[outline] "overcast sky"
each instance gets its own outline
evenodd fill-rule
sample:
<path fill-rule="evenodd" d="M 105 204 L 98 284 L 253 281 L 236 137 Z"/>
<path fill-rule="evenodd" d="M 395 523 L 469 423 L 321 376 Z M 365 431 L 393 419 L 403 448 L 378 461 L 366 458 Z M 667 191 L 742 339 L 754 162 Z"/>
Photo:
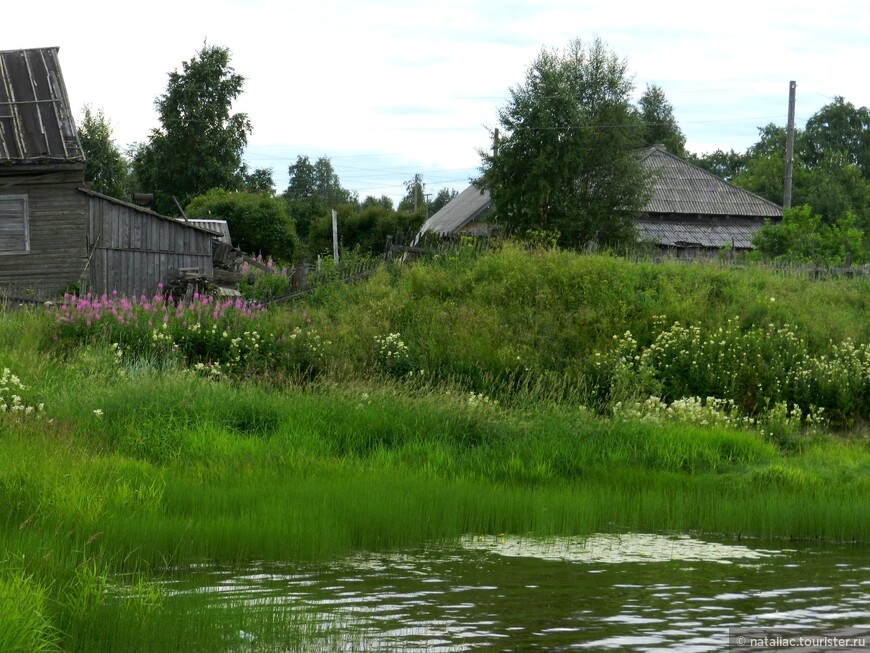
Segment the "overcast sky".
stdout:
<path fill-rule="evenodd" d="M 403 196 L 402 182 L 420 173 L 431 194 L 446 186 L 461 191 L 479 167 L 478 149 L 489 147 L 489 128 L 496 126 L 497 109 L 505 104 L 509 89 L 522 83 L 528 67 L 542 48 L 563 48 L 575 37 L 588 42 L 597 37 L 627 62 L 639 97 L 649 83 L 662 87 L 687 138 L 687 149 L 699 153 L 731 148 L 741 151 L 756 142 L 761 125 L 786 123 L 789 80 L 797 81 L 796 123 L 801 128 L 812 114 L 839 94 L 858 107 L 870 105 L 866 68 L 870 58 L 870 4 L 857 0 L 767 2 L 738 0 L 717 3 L 536 0 L 305 0 L 156 0 L 135 4 L 99 0 L 43 0 L 38 3 L 11 2 L 4 6 L 2 49 L 60 46 L 59 56 L 72 106 L 78 118 L 85 104 L 106 114 L 120 148 L 144 140 L 158 123 L 153 100 L 166 90 L 167 76 L 207 43 L 230 48 L 234 70 L 246 78 L 245 89 L 233 109 L 249 114 L 254 130 L 245 156 L 250 168 L 271 167 L 279 193 L 288 185 L 287 167 L 300 155 L 329 157 L 344 186 L 365 195 Z"/>

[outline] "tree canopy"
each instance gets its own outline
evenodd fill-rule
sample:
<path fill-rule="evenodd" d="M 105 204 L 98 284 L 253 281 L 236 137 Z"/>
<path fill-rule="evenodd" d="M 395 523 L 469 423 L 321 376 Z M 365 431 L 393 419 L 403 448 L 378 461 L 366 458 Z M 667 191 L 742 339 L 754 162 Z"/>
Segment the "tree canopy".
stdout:
<path fill-rule="evenodd" d="M 111 126 L 101 110 L 95 112 L 87 105 L 83 112 L 83 116 L 78 126 L 78 134 L 86 162 L 84 174 L 86 180 L 94 191 L 120 199 L 130 199 L 130 179 L 129 164 L 114 142 Z"/>
<path fill-rule="evenodd" d="M 292 218 L 287 214 L 286 205 L 282 200 L 260 192 L 233 192 L 222 189 L 213 189 L 195 198 L 186 208 L 185 213 L 192 217 L 208 219 L 223 219 L 227 221 L 234 245 L 250 254 L 260 254 L 284 261 L 292 261 L 298 242 Z"/>
<path fill-rule="evenodd" d="M 682 158 L 687 154 L 685 148 L 686 138 L 682 132 L 673 114 L 673 108 L 660 86 L 648 84 L 644 93 L 639 100 L 640 115 L 643 125 L 643 146 L 664 145 L 668 152 Z"/>
<path fill-rule="evenodd" d="M 313 164 L 307 155 L 298 155 L 295 163 L 289 166 L 289 184 L 283 196 L 295 221 L 301 238 L 307 237 L 311 224 L 321 217 L 330 215 L 330 210 L 346 204 L 357 205 L 357 196 L 352 192 L 343 188 L 329 158 L 320 156 Z"/>
<path fill-rule="evenodd" d="M 649 184 L 636 152 L 643 144 L 644 124 L 631 102 L 632 82 L 625 63 L 597 38 L 588 44 L 575 39 L 562 51 L 543 49 L 528 69 L 524 83 L 510 90 L 510 101 L 499 110 L 499 140 L 493 152 L 481 151 L 482 174 L 477 183 L 489 189 L 494 203 L 494 221 L 517 235 L 532 230 L 558 232 L 561 245 L 576 247 L 592 242 L 608 245 L 634 240 L 633 219 L 648 199 Z"/>
<path fill-rule="evenodd" d="M 139 146 L 134 153 L 133 164 L 138 189 L 155 193 L 155 209 L 165 213 L 177 213 L 174 198 L 183 206 L 194 197 L 214 188 L 236 190 L 244 187 L 246 170 L 242 160 L 242 154 L 252 127 L 246 113 L 231 113 L 232 103 L 242 92 L 245 79 L 230 66 L 230 51 L 226 47 L 204 45 L 190 60 L 182 63 L 182 70 L 170 72 L 166 92 L 155 100 L 161 126 L 152 130 L 148 142 Z"/>

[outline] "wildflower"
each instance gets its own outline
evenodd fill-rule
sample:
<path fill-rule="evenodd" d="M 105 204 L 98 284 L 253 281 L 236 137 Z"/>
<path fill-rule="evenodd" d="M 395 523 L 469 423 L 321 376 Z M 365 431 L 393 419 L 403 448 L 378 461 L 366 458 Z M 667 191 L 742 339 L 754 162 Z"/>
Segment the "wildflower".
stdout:
<path fill-rule="evenodd" d="M 95 409 L 94 408 L 93 413 L 97 418 L 101 418 L 103 416 L 103 412 L 102 409 Z"/>

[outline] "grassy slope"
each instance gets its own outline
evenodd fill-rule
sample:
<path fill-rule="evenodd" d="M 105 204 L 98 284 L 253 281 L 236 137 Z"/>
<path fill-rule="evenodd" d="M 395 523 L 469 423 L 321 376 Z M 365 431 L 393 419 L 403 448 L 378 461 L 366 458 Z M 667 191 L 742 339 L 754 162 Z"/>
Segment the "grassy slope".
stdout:
<path fill-rule="evenodd" d="M 654 314 L 689 323 L 716 324 L 738 314 L 747 324 L 772 320 L 794 324 L 815 347 L 833 340 L 868 341 L 868 286 L 843 280 L 815 284 L 802 279 L 694 266 L 652 266 L 613 259 L 508 250 L 497 255 L 416 265 L 397 275 L 385 271 L 368 283 L 320 294 L 307 305 L 271 316 L 272 324 L 313 323 L 328 344 L 328 380 L 303 387 L 209 382 L 181 369 L 156 369 L 142 361 L 120 367 L 104 343 L 70 349 L 54 343 L 51 324 L 38 312 L 7 312 L 0 315 L 0 368 L 11 367 L 47 409 L 45 419 L 2 420 L 0 496 L 6 518 L 0 541 L 4 556 L 0 581 L 31 602 L 29 631 L 36 643 L 17 650 L 34 650 L 53 639 L 52 622 L 69 650 L 85 650 L 118 620 L 126 624 L 127 650 L 143 638 L 144 617 L 160 613 L 161 598 L 147 591 L 147 580 L 163 566 L 200 560 L 325 559 L 359 549 L 416 545 L 469 533 L 577 534 L 605 530 L 668 530 L 860 540 L 870 540 L 870 455 L 864 442 L 815 436 L 784 452 L 755 432 L 604 420 L 580 408 L 582 390 L 568 386 L 552 392 L 553 375 L 569 379 L 592 351 L 606 347 L 613 335 L 630 330 L 641 340 L 652 338 Z M 374 337 L 399 331 L 412 349 L 413 369 L 427 369 L 424 380 L 409 384 L 371 376 L 378 357 Z M 528 394 L 502 395 L 499 405 L 483 401 L 469 391 L 499 390 L 491 381 L 518 358 L 528 370 Z M 127 612 L 106 611 L 101 586 L 146 583 Z M 167 627 L 162 628 L 167 650 L 192 634 Z M 200 623 L 203 651 L 214 645 Z"/>

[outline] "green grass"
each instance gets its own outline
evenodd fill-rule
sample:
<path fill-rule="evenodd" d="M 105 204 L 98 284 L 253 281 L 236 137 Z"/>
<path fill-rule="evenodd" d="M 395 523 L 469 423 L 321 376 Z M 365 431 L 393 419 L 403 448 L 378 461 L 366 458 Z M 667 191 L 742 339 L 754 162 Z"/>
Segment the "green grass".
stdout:
<path fill-rule="evenodd" d="M 477 257 L 449 257 L 378 275 L 363 285 L 321 290 L 308 304 L 269 313 L 258 325 L 285 336 L 298 326 L 317 329 L 319 350 L 293 345 L 318 370 L 292 366 L 253 370 L 219 383 L 185 368 L 182 360 L 145 354 L 120 360 L 108 341 L 62 339 L 42 308 L 0 312 L 0 372 L 8 366 L 21 380 L 23 402 L 46 410 L 0 416 L 0 498 L 4 519 L 0 534 L 0 601 L 20 596 L 0 614 L 0 649 L 15 651 L 208 651 L 231 647 L 247 623 L 290 648 L 310 634 L 305 616 L 285 621 L 278 605 L 266 610 L 164 594 L 158 581 L 167 568 L 206 562 L 245 563 L 254 560 L 330 560 L 356 551 L 412 547 L 456 540 L 466 534 L 580 535 L 603 531 L 708 532 L 750 536 L 870 541 L 870 451 L 859 430 L 867 407 L 856 390 L 854 434 L 810 432 L 795 424 L 764 422 L 754 429 L 608 417 L 614 406 L 595 403 L 588 362 L 627 330 L 648 346 L 658 334 L 653 316 L 711 327 L 738 314 L 748 332 L 770 320 L 795 325 L 811 355 L 823 355 L 831 339 L 868 342 L 866 283 L 857 280 L 814 283 L 753 269 L 738 271 L 703 266 L 634 264 L 618 259 L 510 249 Z M 398 332 L 409 352 L 387 357 L 378 342 Z"/>

